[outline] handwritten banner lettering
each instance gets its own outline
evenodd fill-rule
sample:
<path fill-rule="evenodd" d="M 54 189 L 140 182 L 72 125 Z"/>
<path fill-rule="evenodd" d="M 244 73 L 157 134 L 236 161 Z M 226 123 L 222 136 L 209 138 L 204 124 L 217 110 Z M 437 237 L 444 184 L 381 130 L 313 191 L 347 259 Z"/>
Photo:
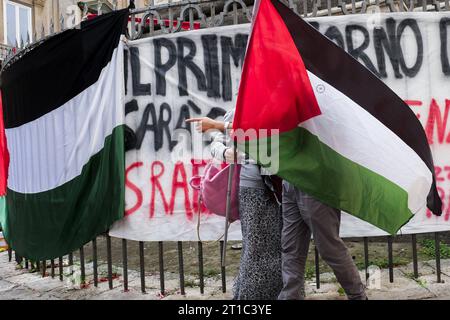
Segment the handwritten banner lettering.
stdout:
<path fill-rule="evenodd" d="M 127 135 L 126 174 L 126 217 L 115 224 L 109 233 L 113 236 L 142 241 L 199 240 L 216 240 L 223 235 L 224 219 L 208 212 L 198 201 L 198 193 L 189 186 L 189 178 L 202 173 L 210 156 L 209 145 L 211 138 L 199 134 L 184 121 L 189 117 L 207 116 L 218 120 L 235 105 L 250 25 L 246 24 L 153 37 L 130 42 L 125 56 L 126 104 L 126 122 L 130 130 Z M 450 128 L 447 124 L 450 110 L 450 43 L 450 15 L 446 13 L 393 13 L 384 14 L 341 16 L 310 19 L 310 23 L 369 69 L 405 100 L 424 126 L 434 157 L 437 183 L 444 205 L 442 217 L 435 217 L 424 207 L 399 233 L 414 233 L 450 230 Z M 342 214 L 341 236 L 348 237 L 386 235 L 382 231 L 350 215 Z M 237 240 L 241 238 L 239 221 L 231 225 L 229 239 Z"/>

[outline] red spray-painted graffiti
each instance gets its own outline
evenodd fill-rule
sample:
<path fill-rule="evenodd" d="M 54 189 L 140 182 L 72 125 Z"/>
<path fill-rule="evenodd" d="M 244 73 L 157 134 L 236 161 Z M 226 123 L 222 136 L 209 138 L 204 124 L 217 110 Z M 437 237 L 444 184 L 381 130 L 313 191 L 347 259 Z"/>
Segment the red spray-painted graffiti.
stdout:
<path fill-rule="evenodd" d="M 444 103 L 440 103 L 434 98 L 432 98 L 429 104 L 429 108 L 426 110 L 421 109 L 422 112 L 415 113 L 419 120 L 424 113 L 426 111 L 428 111 L 427 119 L 424 125 L 427 138 L 430 145 L 431 145 L 437 142 L 439 144 L 450 143 L 450 132 L 447 132 L 447 124 L 450 107 L 450 99 L 445 99 Z M 414 111 L 418 107 L 423 106 L 423 101 L 419 100 L 404 100 Z M 445 105 L 445 108 L 443 112 L 440 110 L 443 109 L 440 105 Z M 437 141 L 435 140 L 437 137 Z"/>
<path fill-rule="evenodd" d="M 179 195 L 184 201 L 183 206 L 183 211 L 188 219 L 193 219 L 193 212 L 198 212 L 198 202 L 199 192 L 190 188 L 187 173 L 187 167 L 191 170 L 191 176 L 199 175 L 202 167 L 205 167 L 207 162 L 205 160 L 195 161 L 192 158 L 191 165 L 187 166 L 182 161 L 175 163 L 172 174 L 171 187 L 164 189 L 160 180 L 164 178 L 166 174 L 171 174 L 166 172 L 166 168 L 163 162 L 157 160 L 152 162 L 149 169 L 145 174 L 149 174 L 150 184 L 149 218 L 153 218 L 155 215 L 157 201 L 162 201 L 165 215 L 173 215 L 175 210 L 175 203 Z M 143 196 L 143 190 L 130 180 L 130 173 L 135 170 L 143 166 L 143 162 L 134 162 L 126 168 L 126 188 L 135 195 L 135 201 L 126 207 L 125 215 L 130 215 L 136 212 L 144 205 Z M 208 213 L 208 210 L 201 203 L 201 213 Z M 189 195 L 192 191 L 192 197 Z"/>
<path fill-rule="evenodd" d="M 435 166 L 436 183 L 438 184 L 437 189 L 442 200 L 442 207 L 443 217 L 445 221 L 450 221 L 450 192 L 446 195 L 445 189 L 439 186 L 439 184 L 446 183 L 450 183 L 450 166 Z M 428 208 L 426 214 L 427 218 L 432 219 L 432 218 L 436 219 L 437 217 L 433 215 Z"/>
<path fill-rule="evenodd" d="M 416 107 L 422 107 L 415 115 L 419 118 L 427 112 L 428 112 L 424 127 L 428 141 L 430 145 L 440 144 L 446 144 L 450 143 L 450 132 L 448 132 L 447 124 L 450 107 L 450 100 L 446 99 L 443 101 L 439 101 L 432 97 L 427 110 L 423 110 L 424 101 L 418 100 L 404 100 L 415 112 Z M 443 203 L 443 218 L 446 222 L 450 220 L 450 191 L 447 196 L 445 190 L 442 186 L 442 184 L 450 184 L 450 166 L 445 165 L 443 166 L 435 166 L 436 183 L 439 184 L 437 188 Z M 441 219 L 433 215 L 428 208 L 426 212 L 426 217 L 430 219 Z"/>
<path fill-rule="evenodd" d="M 143 163 L 144 162 L 135 162 L 128 167 L 125 172 L 125 184 L 126 188 L 128 188 L 136 195 L 137 199 L 137 200 L 133 207 L 130 208 L 125 210 L 125 216 L 129 215 L 133 213 L 141 207 L 143 202 L 143 196 L 142 192 L 136 185 L 129 181 L 128 176 L 129 172 L 136 168 L 142 167 Z"/>

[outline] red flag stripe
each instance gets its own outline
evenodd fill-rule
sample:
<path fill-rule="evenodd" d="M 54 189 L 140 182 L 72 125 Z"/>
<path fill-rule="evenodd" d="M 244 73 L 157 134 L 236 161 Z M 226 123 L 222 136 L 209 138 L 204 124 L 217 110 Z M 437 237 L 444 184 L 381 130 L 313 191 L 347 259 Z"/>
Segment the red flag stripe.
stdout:
<path fill-rule="evenodd" d="M 7 181 L 7 177 L 9 161 L 9 154 L 7 148 L 5 132 L 4 133 L 3 114 L 2 104 L 1 91 L 0 93 L 0 196 L 4 196 L 6 193 Z"/>
<path fill-rule="evenodd" d="M 303 61 L 285 24 L 277 11 L 269 0 L 262 0 L 253 27 L 252 33 L 248 47 L 241 80 L 234 122 L 234 129 L 278 129 L 282 132 L 288 131 L 298 126 L 298 124 L 320 114 L 320 110 L 310 83 Z M 267 61 L 276 61 L 276 63 L 267 63 Z"/>

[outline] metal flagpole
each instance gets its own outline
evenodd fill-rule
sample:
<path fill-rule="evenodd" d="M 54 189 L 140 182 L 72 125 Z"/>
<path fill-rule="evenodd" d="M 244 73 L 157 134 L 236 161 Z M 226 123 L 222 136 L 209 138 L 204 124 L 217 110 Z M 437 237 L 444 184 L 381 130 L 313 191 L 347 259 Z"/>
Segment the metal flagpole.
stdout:
<path fill-rule="evenodd" d="M 234 158 L 232 163 L 230 163 L 229 168 L 226 199 L 226 211 L 225 222 L 224 243 L 222 251 L 221 267 L 225 267 L 226 250 L 228 234 L 230 216 L 231 204 L 232 182 L 236 164 L 237 160 L 237 159 L 236 141 L 234 137 L 234 144 L 233 142 L 234 152 Z"/>
<path fill-rule="evenodd" d="M 230 169 L 228 177 L 226 208 L 225 231 L 224 234 L 224 243 L 222 253 L 222 262 L 221 267 L 225 267 L 226 248 L 228 235 L 229 219 L 231 207 L 231 201 L 232 181 L 236 163 L 237 163 L 237 151 L 236 147 L 237 145 L 236 141 L 236 137 L 233 138 L 234 154 L 234 161 L 230 165 Z M 252 16 L 252 20 L 251 24 L 250 33 L 251 35 L 256 15 L 258 12 L 260 4 L 260 0 L 255 0 L 253 8 Z M 247 43 L 246 52 L 248 47 L 250 40 Z"/>

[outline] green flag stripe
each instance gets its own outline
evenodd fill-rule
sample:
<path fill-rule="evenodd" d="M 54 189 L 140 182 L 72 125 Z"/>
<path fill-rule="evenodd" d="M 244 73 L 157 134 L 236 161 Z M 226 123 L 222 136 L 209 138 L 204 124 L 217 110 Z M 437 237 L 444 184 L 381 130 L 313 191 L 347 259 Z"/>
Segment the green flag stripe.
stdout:
<path fill-rule="evenodd" d="M 105 140 L 104 148 L 92 157 L 87 164 L 83 167 L 81 175 L 62 185 L 52 190 L 34 194 L 24 194 L 8 190 L 7 202 L 8 208 L 6 225 L 8 242 L 19 255 L 35 260 L 51 259 L 72 252 L 91 240 L 95 236 L 106 231 L 113 222 L 123 217 L 124 209 L 124 169 L 125 163 L 123 126 L 117 126 Z"/>
<path fill-rule="evenodd" d="M 4 236 L 6 232 L 5 228 L 6 224 L 6 199 L 4 196 L 0 196 L 0 224 L 3 230 Z"/>
<path fill-rule="evenodd" d="M 394 183 L 382 176 L 344 157 L 320 141 L 318 137 L 303 128 L 298 127 L 290 131 L 284 132 L 277 136 L 279 140 L 279 148 L 272 148 L 272 159 L 277 158 L 278 154 L 279 168 L 278 175 L 296 186 L 303 191 L 315 197 L 327 205 L 338 208 L 372 224 L 390 233 L 394 234 L 414 216 L 408 207 L 408 195 L 406 191 Z M 245 145 L 239 144 L 240 149 L 249 153 L 250 157 L 256 159 L 264 166 L 265 159 L 258 155 L 257 146 L 252 142 Z M 270 146 L 270 138 L 265 138 L 258 141 L 259 146 L 265 145 Z"/>

